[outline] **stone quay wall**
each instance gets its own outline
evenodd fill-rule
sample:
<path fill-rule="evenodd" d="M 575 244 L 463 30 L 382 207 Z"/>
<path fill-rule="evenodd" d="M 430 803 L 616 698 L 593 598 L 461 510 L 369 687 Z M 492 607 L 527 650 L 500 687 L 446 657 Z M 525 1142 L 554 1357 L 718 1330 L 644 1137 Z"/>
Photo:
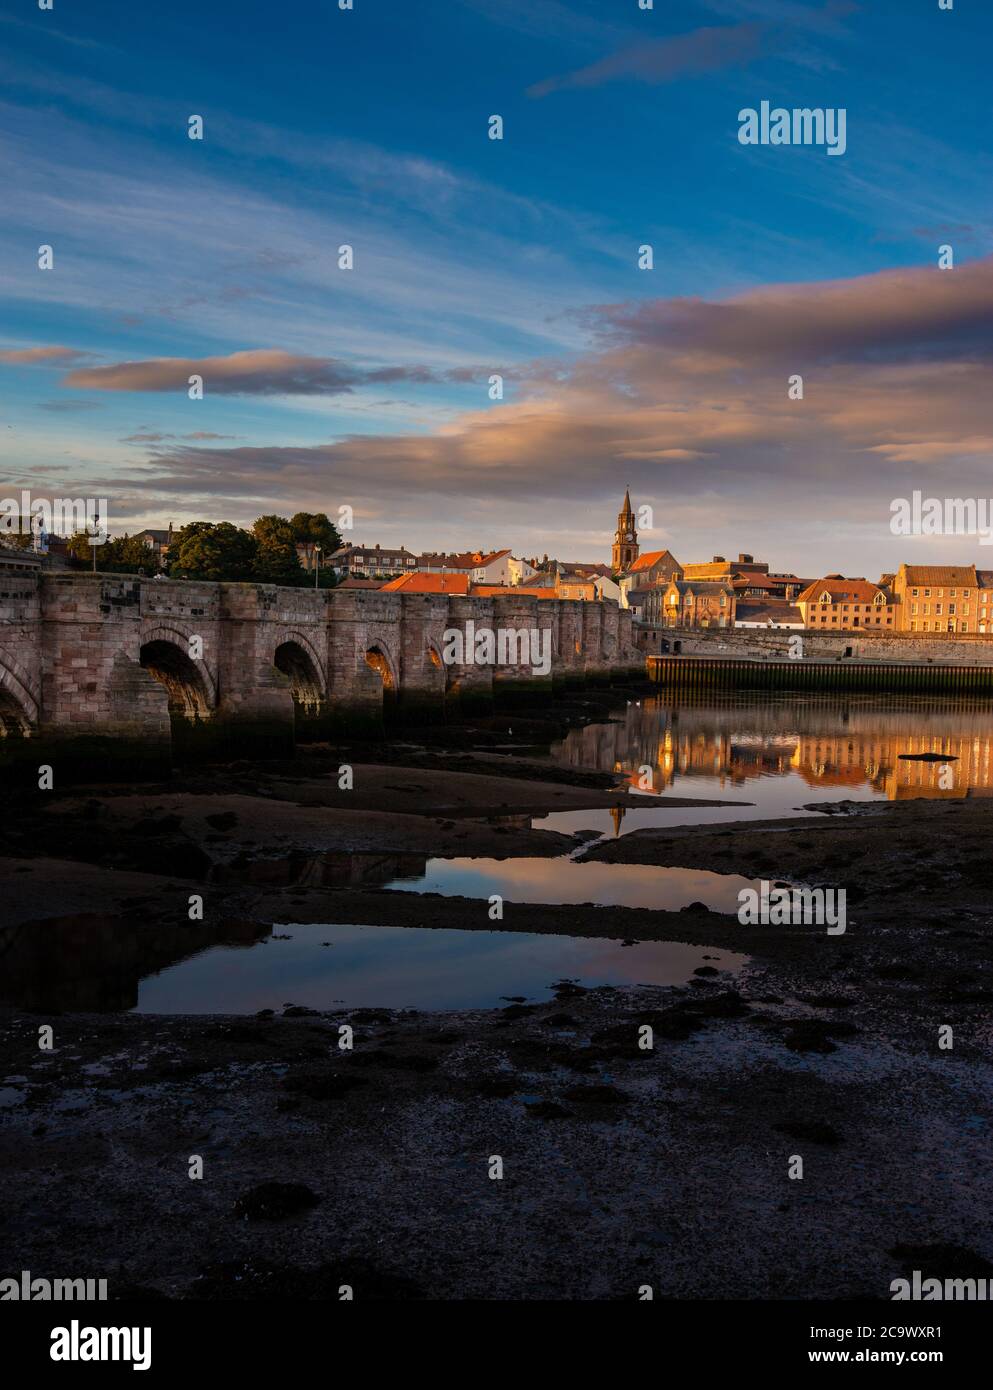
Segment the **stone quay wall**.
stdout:
<path fill-rule="evenodd" d="M 818 662 L 838 661 L 917 665 L 993 666 L 993 634 L 958 635 L 849 631 L 829 632 L 801 629 L 709 629 L 675 628 L 635 624 L 635 641 L 641 653 L 657 655 L 678 651 L 680 655 L 756 661 L 780 661 L 793 659 L 790 639 L 803 638 L 803 659 Z"/>

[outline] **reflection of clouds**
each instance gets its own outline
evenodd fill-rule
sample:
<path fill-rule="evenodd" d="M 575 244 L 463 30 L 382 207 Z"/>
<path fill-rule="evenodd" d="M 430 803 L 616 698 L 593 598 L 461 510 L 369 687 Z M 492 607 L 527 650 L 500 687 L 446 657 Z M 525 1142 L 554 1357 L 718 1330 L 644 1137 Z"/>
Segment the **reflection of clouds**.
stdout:
<path fill-rule="evenodd" d="M 497 1006 L 507 994 L 547 1000 L 552 982 L 567 976 L 586 984 L 684 984 L 709 953 L 721 970 L 738 970 L 747 956 L 672 942 L 643 942 L 624 948 L 618 941 L 505 931 L 383 927 L 344 925 L 309 925 L 284 928 L 293 938 L 237 954 L 219 948 L 190 959 L 142 983 L 138 1009 L 144 1013 L 253 1013 L 265 1008 L 280 1009 L 289 1002 L 323 1010 L 337 1006 L 445 1009 Z"/>
<path fill-rule="evenodd" d="M 412 890 L 409 880 L 395 882 L 387 887 L 408 891 L 438 892 L 444 896 L 488 897 L 496 893 L 508 900 L 541 904 L 569 904 L 592 903 L 603 906 L 622 906 L 674 911 L 694 901 L 701 901 L 717 912 L 737 912 L 739 889 L 755 886 L 752 880 L 736 875 L 727 875 L 696 869 L 577 862 L 561 859 L 523 859 L 505 860 L 479 859 L 429 860 L 425 878 Z"/>

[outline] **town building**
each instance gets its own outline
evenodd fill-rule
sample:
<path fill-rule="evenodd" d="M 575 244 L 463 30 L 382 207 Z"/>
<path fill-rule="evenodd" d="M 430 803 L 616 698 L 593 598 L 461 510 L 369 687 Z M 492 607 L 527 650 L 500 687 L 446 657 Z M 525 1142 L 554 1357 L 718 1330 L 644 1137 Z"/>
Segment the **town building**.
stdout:
<path fill-rule="evenodd" d="M 893 592 L 898 604 L 900 630 L 907 632 L 940 632 L 947 635 L 962 635 L 993 632 L 993 589 L 990 572 L 977 571 L 974 566 L 922 566 L 901 564 L 892 581 Z"/>
<path fill-rule="evenodd" d="M 417 568 L 417 557 L 402 546 L 398 548 L 385 548 L 378 544 L 372 547 L 350 545 L 344 546 L 323 559 L 323 564 L 333 569 L 340 575 L 370 578 L 380 577 L 389 578 L 413 571 Z"/>
<path fill-rule="evenodd" d="M 737 560 L 731 561 L 720 555 L 715 555 L 710 562 L 687 564 L 682 567 L 682 577 L 688 580 L 731 580 L 734 575 L 766 575 L 770 572 L 768 563 L 755 561 L 753 555 L 746 553 L 739 553 Z"/>
<path fill-rule="evenodd" d="M 832 574 L 810 584 L 797 598 L 797 605 L 802 613 L 805 627 L 814 630 L 850 630 L 859 629 L 893 631 L 897 625 L 896 615 L 899 607 L 890 591 L 863 578 L 846 578 L 838 574 Z"/>
<path fill-rule="evenodd" d="M 642 622 L 661 623 L 671 627 L 728 628 L 735 626 L 736 597 L 730 581 L 691 581 L 675 579 L 665 586 L 652 586 L 644 603 Z"/>
<path fill-rule="evenodd" d="M 668 549 L 663 549 L 644 553 L 637 558 L 631 566 L 626 576 L 634 581 L 633 587 L 646 587 L 662 584 L 668 584 L 670 580 L 684 577 L 683 568 Z"/>
<path fill-rule="evenodd" d="M 519 567 L 520 561 L 514 562 L 509 548 L 495 551 L 478 551 L 449 554 L 439 553 L 425 554 L 417 557 L 416 568 L 425 573 L 465 573 L 472 583 L 494 585 L 511 585 L 512 563 Z"/>
<path fill-rule="evenodd" d="M 136 533 L 134 538 L 142 541 L 152 552 L 160 567 L 164 565 L 174 540 L 174 529 L 171 522 L 166 530 L 151 528 L 147 528 Z"/>
<path fill-rule="evenodd" d="M 538 572 L 536 565 L 527 559 L 510 556 L 508 561 L 509 581 L 512 586 L 528 583 Z"/>
<path fill-rule="evenodd" d="M 799 607 L 784 599 L 767 599 L 755 601 L 741 598 L 736 594 L 734 627 L 741 629 L 783 629 L 800 630 L 804 628 L 804 617 Z"/>

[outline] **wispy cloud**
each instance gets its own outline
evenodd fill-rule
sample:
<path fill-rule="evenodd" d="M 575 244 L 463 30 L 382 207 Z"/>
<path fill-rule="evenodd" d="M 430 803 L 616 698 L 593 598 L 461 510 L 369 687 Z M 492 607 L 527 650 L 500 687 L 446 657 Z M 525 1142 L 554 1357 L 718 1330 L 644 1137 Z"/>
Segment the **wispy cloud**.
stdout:
<path fill-rule="evenodd" d="M 229 395 L 333 395 L 353 392 L 357 387 L 398 383 L 467 382 L 477 374 L 473 369 L 455 369 L 439 373 L 422 366 L 401 366 L 359 370 L 333 358 L 310 357 L 275 349 L 257 349 L 204 358 L 160 358 L 77 369 L 67 375 L 63 384 L 71 388 L 137 392 L 167 392 L 187 389 L 192 376 L 200 376 L 206 391 Z"/>
<path fill-rule="evenodd" d="M 623 78 L 629 78 L 650 83 L 668 82 L 681 77 L 716 72 L 729 67 L 746 65 L 758 55 L 764 30 L 760 24 L 744 23 L 739 25 L 704 27 L 673 37 L 651 41 L 638 41 L 590 65 L 534 84 L 527 91 L 531 97 L 542 97 L 564 89 L 592 87 Z"/>
<path fill-rule="evenodd" d="M 27 348 L 0 350 L 0 363 L 11 365 L 39 365 L 64 366 L 88 358 L 91 354 L 79 350 L 61 346 Z"/>

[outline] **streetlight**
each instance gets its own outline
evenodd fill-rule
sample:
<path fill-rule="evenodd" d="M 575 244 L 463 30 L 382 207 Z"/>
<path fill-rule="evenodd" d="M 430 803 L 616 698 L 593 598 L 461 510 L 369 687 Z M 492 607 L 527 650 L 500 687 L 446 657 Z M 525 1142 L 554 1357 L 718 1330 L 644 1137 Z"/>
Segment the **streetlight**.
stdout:
<path fill-rule="evenodd" d="M 319 576 L 320 556 L 322 547 L 318 544 L 315 547 L 315 591 L 319 586 Z"/>

